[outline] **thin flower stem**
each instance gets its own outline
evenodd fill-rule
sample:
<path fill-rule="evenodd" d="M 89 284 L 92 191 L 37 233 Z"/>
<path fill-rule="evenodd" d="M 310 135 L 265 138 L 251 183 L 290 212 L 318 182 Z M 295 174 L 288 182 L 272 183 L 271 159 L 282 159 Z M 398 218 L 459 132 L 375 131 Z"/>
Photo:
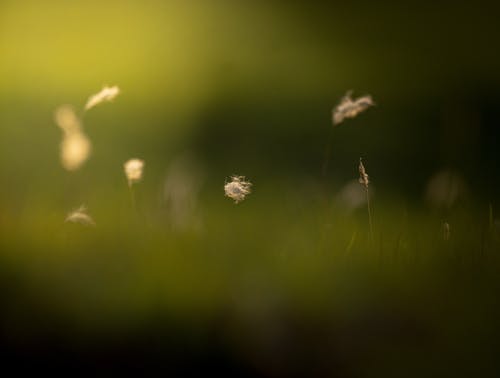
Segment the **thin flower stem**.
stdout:
<path fill-rule="evenodd" d="M 373 226 L 372 219 L 371 209 L 369 192 L 368 186 L 365 186 L 366 192 L 367 203 L 368 215 L 370 231 L 370 238 L 373 243 L 374 240 Z"/>
<path fill-rule="evenodd" d="M 491 201 L 489 204 L 489 227 L 490 231 L 493 230 L 493 226 L 494 222 L 493 219 L 493 209 Z"/>
<path fill-rule="evenodd" d="M 136 211 L 136 205 L 135 192 L 131 183 L 129 183 L 129 190 L 130 194 L 131 202 L 132 209 L 135 214 Z"/>
<path fill-rule="evenodd" d="M 362 161 L 362 158 L 360 158 L 358 168 L 360 176 L 359 181 L 365 188 L 366 192 L 366 197 L 368 213 L 370 232 L 370 237 L 372 243 L 374 240 L 373 226 L 372 222 L 371 209 L 370 203 L 369 188 L 369 176 L 367 173 Z"/>
<path fill-rule="evenodd" d="M 325 179 L 327 175 L 329 162 L 331 153 L 331 146 L 333 138 L 333 128 L 330 128 L 329 137 L 328 135 L 327 143 L 325 147 L 324 158 L 322 168 L 322 175 L 324 179 Z"/>

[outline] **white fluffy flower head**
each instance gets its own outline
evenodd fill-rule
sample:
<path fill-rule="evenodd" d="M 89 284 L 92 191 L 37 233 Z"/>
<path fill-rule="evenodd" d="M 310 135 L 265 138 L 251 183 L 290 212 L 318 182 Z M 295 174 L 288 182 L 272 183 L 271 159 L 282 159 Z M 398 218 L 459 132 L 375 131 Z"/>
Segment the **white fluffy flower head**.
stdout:
<path fill-rule="evenodd" d="M 135 159 L 131 159 L 124 163 L 124 168 L 125 174 L 127 178 L 129 186 L 141 180 L 142 179 L 143 169 L 145 164 L 143 160 L 134 158 Z"/>
<path fill-rule="evenodd" d="M 87 209 L 85 205 L 81 205 L 78 209 L 73 211 L 66 217 L 65 222 L 74 223 L 78 223 L 87 226 L 95 226 L 95 223 L 91 216 L 88 214 Z"/>
<path fill-rule="evenodd" d="M 92 147 L 90 140 L 83 132 L 73 132 L 75 133 L 70 133 L 65 136 L 61 144 L 61 149 L 60 156 L 63 167 L 69 171 L 74 171 L 80 168 L 90 155 Z"/>
<path fill-rule="evenodd" d="M 85 110 L 88 110 L 103 102 L 109 102 L 113 100 L 120 92 L 119 86 L 111 86 L 113 87 L 104 86 L 101 91 L 91 96 L 88 100 L 85 106 Z"/>
<path fill-rule="evenodd" d="M 74 171 L 80 168 L 90 156 L 92 147 L 91 141 L 84 132 L 81 122 L 74 110 L 70 105 L 62 105 L 55 110 L 55 118 L 56 124 L 60 127 L 63 132 L 63 139 L 60 146 L 60 156 L 61 162 L 64 168 L 69 171 Z"/>
<path fill-rule="evenodd" d="M 369 95 L 363 96 L 356 99 L 351 98 L 352 91 L 348 91 L 341 100 L 339 104 L 333 109 L 332 114 L 332 120 L 334 125 L 340 124 L 344 119 L 349 118 L 353 118 L 370 107 L 375 105 L 371 96 Z"/>
<path fill-rule="evenodd" d="M 82 128 L 81 122 L 75 112 L 74 108 L 70 105 L 60 105 L 56 110 L 54 114 L 55 121 L 57 125 L 61 128 L 66 135 L 71 133 L 80 132 Z"/>
<path fill-rule="evenodd" d="M 245 199 L 246 195 L 251 193 L 251 189 L 252 184 L 250 182 L 246 181 L 244 176 L 232 176 L 231 181 L 225 184 L 224 188 L 226 196 L 232 199 L 237 203 L 238 203 Z"/>

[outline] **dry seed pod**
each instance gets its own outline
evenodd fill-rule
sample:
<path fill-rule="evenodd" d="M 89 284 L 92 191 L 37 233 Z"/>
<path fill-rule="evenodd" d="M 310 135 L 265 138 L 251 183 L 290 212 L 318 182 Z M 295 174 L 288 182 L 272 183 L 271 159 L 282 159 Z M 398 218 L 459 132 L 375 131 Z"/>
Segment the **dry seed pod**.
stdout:
<path fill-rule="evenodd" d="M 365 185 L 363 186 L 368 187 L 369 183 L 369 176 L 366 172 L 366 170 L 362 162 L 362 160 L 360 157 L 359 166 L 359 172 L 360 174 L 359 183 Z"/>

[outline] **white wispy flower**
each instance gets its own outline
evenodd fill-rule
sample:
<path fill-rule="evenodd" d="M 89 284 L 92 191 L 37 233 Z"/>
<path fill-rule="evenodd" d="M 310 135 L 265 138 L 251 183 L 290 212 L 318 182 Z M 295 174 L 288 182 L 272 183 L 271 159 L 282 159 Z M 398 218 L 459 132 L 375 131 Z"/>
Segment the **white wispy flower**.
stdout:
<path fill-rule="evenodd" d="M 348 118 L 352 118 L 356 116 L 368 108 L 375 105 L 370 95 L 363 96 L 356 99 L 351 99 L 352 91 L 348 91 L 341 100 L 339 104 L 333 109 L 332 114 L 332 120 L 334 125 L 340 124 L 344 119 Z"/>
<path fill-rule="evenodd" d="M 76 132 L 72 132 L 65 135 L 61 144 L 60 158 L 63 166 L 66 170 L 71 171 L 78 170 L 90 155 L 92 147 L 89 139 L 81 130 Z"/>
<path fill-rule="evenodd" d="M 225 195 L 235 201 L 235 203 L 238 203 L 245 199 L 246 195 L 251 193 L 251 189 L 252 183 L 245 181 L 245 176 L 232 176 L 230 182 L 226 183 L 224 187 Z"/>
<path fill-rule="evenodd" d="M 88 110 L 101 103 L 105 102 L 109 102 L 113 100 L 120 92 L 119 86 L 111 86 L 113 87 L 104 86 L 102 90 L 94 95 L 90 96 L 85 106 L 85 110 Z"/>
<path fill-rule="evenodd" d="M 142 179 L 143 169 L 145 164 L 143 160 L 134 158 L 135 159 L 131 159 L 124 163 L 124 168 L 125 174 L 127 178 L 129 186 L 141 180 Z"/>
<path fill-rule="evenodd" d="M 54 114 L 54 118 L 56 123 L 66 134 L 81 131 L 81 123 L 72 106 L 70 105 L 60 105 L 56 110 Z"/>
<path fill-rule="evenodd" d="M 77 223 L 88 226 L 95 226 L 95 223 L 91 216 L 87 213 L 87 208 L 83 205 L 78 208 L 78 209 L 73 211 L 66 217 L 65 222 L 76 223 Z"/>
<path fill-rule="evenodd" d="M 56 124 L 60 127 L 63 132 L 63 139 L 60 145 L 60 155 L 61 163 L 66 170 L 73 171 L 81 167 L 85 161 L 89 158 L 91 151 L 91 141 L 85 134 L 83 131 L 82 125 L 72 106 L 68 105 L 62 105 L 56 109 L 54 116 Z"/>

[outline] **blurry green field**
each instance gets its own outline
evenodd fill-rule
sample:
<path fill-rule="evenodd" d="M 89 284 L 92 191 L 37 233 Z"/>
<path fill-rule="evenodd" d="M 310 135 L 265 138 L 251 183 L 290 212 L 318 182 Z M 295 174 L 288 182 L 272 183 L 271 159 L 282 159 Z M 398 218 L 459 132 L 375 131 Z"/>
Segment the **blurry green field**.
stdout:
<path fill-rule="evenodd" d="M 3 211 L 0 221 L 1 272 L 4 295 L 2 309 L 8 333 L 14 340 L 61 331 L 72 340 L 121 337 L 150 329 L 155 324 L 170 325 L 181 339 L 192 338 L 202 345 L 210 329 L 222 326 L 220 337 L 236 357 L 257 365 L 275 363 L 279 372 L 297 368 L 303 364 L 329 364 L 329 358 L 316 355 L 320 350 L 340 347 L 343 356 L 360 369 L 374 369 L 379 372 L 407 371 L 408 376 L 418 376 L 431 366 L 439 372 L 461 355 L 467 359 L 462 364 L 473 372 L 477 365 L 492 367 L 496 359 L 486 351 L 499 334 L 497 318 L 500 314 L 497 303 L 500 241 L 498 229 L 489 227 L 487 211 L 474 206 L 458 208 L 447 218 L 452 226 L 449 240 L 443 240 L 440 217 L 399 204 L 374 204 L 375 239 L 370 242 L 364 208 L 349 214 L 337 206 L 323 202 L 320 197 L 299 199 L 299 193 L 285 193 L 277 199 L 272 190 L 281 184 L 260 187 L 243 203 L 235 205 L 215 191 L 208 193 L 201 207 L 202 225 L 195 229 L 176 230 L 160 210 L 146 211 L 148 199 L 140 196 L 136 213 L 131 208 L 123 186 L 123 198 L 111 198 L 90 207 L 97 227 L 63 223 L 65 213 L 60 209 L 36 208 L 14 217 Z M 302 354 L 301 361 L 293 361 L 294 352 Z M 350 359 L 365 361 L 359 366 Z"/>
<path fill-rule="evenodd" d="M 82 365 L 140 367 L 155 362 L 177 377 L 191 370 L 202 376 L 329 377 L 486 377 L 500 371 L 497 353 L 500 348 L 500 192 L 498 122 L 500 55 L 491 47 L 499 30 L 493 8 L 468 3 L 447 5 L 373 3 L 188 1 L 4 0 L 0 4 L 0 353 L 17 366 L 64 366 L 75 376 Z M 74 106 L 94 149 L 82 168 L 69 172 L 62 168 L 59 154 L 63 133 L 54 120 L 54 111 L 64 103 Z M 372 95 L 376 105 L 341 125 L 332 126 L 332 109 L 350 88 L 357 96 Z M 239 205 L 224 196 L 224 185 L 231 175 L 245 175 L 252 183 L 252 193 Z M 113 102 L 83 112 L 87 98 L 105 86 L 119 85 L 121 93 Z M 145 160 L 144 178 L 129 190 L 122 166 L 131 157 Z M 360 157 L 368 170 L 374 231 L 371 236 L 364 189 L 357 181 Z M 85 204 L 96 226 L 64 222 L 70 212 Z"/>

